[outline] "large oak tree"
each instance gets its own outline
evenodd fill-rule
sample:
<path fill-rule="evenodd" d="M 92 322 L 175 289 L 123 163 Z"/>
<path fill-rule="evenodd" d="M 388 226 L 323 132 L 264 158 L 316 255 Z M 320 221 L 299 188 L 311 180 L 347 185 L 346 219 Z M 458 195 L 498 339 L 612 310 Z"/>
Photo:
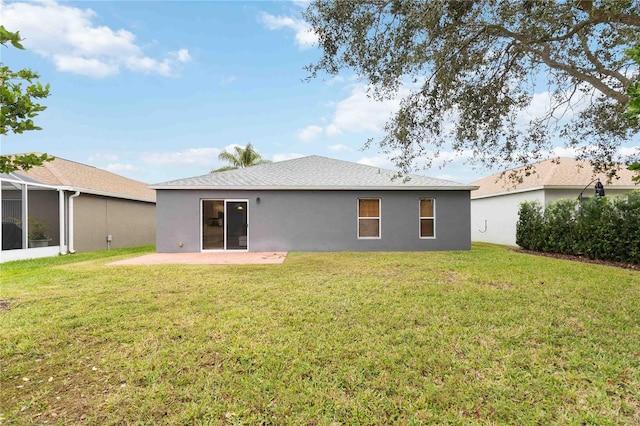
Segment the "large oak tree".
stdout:
<path fill-rule="evenodd" d="M 400 88 L 411 90 L 385 128 L 385 135 L 378 142 L 385 151 L 393 154 L 395 162 L 407 173 L 418 159 L 431 163 L 443 149 L 470 154 L 471 162 L 481 166 L 491 167 L 530 163 L 546 156 L 558 138 L 578 151 L 579 157 L 592 160 L 596 169 L 606 168 L 619 158 L 619 147 L 638 133 L 640 123 L 624 113 L 631 96 L 626 90 L 638 82 L 639 70 L 624 52 L 640 42 L 640 6 L 638 1 L 613 0 L 579 1 L 486 0 L 477 2 L 466 0 L 313 0 L 304 14 L 318 38 L 323 54 L 317 62 L 308 66 L 312 78 L 323 72 L 334 74 L 345 68 L 354 71 L 369 84 L 371 96 L 379 100 L 398 96 Z M 522 112 L 532 105 L 534 94 L 548 92 L 550 101 L 545 113 L 527 119 Z"/>

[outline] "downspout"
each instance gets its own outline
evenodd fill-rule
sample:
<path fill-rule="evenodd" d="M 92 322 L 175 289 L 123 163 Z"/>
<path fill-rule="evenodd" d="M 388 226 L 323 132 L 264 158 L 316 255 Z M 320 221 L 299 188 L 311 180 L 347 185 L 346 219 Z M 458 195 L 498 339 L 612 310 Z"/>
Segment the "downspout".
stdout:
<path fill-rule="evenodd" d="M 65 193 L 63 190 L 58 190 L 59 196 L 59 240 L 60 254 L 64 255 L 67 254 L 67 246 L 65 243 L 65 199 L 64 197 Z"/>
<path fill-rule="evenodd" d="M 73 198 L 80 196 L 80 191 L 76 191 L 74 194 L 69 197 L 69 213 L 68 211 L 69 217 L 69 231 L 68 252 L 72 254 L 76 253 L 75 252 L 74 247 L 74 205 Z"/>

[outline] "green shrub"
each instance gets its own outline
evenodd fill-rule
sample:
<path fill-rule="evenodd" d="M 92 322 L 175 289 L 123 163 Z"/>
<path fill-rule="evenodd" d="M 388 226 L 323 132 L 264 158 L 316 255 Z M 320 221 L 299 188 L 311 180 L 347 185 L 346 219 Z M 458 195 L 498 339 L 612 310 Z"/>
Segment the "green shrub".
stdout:
<path fill-rule="evenodd" d="M 549 205 L 544 211 L 543 218 L 543 222 L 544 244 L 542 248 L 543 251 L 561 253 L 573 253 L 575 249 L 575 244 L 576 240 L 575 235 L 576 222 L 577 200 L 563 199 Z"/>
<path fill-rule="evenodd" d="M 549 204 L 545 209 L 537 201 L 521 203 L 519 211 L 519 219 L 516 230 L 516 243 L 526 249 L 575 255 L 583 255 L 592 259 L 610 260 L 624 262 L 640 263 L 640 191 L 634 191 L 619 197 L 613 198 L 595 197 L 579 203 L 575 200 L 563 199 Z"/>
<path fill-rule="evenodd" d="M 537 201 L 524 201 L 519 208 L 519 218 L 516 229 L 516 244 L 523 248 L 531 250 L 541 250 L 541 238 L 543 227 L 543 212 L 542 205 Z"/>

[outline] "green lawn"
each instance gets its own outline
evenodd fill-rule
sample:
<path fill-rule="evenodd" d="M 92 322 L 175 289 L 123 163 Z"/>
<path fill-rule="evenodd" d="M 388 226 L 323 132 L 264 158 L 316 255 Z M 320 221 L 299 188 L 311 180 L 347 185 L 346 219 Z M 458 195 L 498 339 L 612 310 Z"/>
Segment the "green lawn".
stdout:
<path fill-rule="evenodd" d="M 0 424 L 244 424 L 356 425 L 361 424 L 640 424 L 640 274 L 634 271 L 515 253 L 504 247 L 477 244 L 469 252 L 374 253 L 292 253 L 282 265 L 252 265 L 108 266 L 111 261 L 152 250 L 112 251 L 1 265 L 0 298 L 10 305 L 0 312 Z"/>

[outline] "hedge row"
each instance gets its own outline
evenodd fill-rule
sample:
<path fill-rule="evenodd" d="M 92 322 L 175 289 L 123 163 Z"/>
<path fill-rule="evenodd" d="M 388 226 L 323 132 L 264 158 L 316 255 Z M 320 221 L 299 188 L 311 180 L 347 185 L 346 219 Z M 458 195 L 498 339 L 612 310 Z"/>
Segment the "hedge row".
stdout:
<path fill-rule="evenodd" d="M 564 199 L 551 203 L 544 210 L 538 201 L 521 203 L 519 210 L 519 218 L 516 231 L 516 243 L 523 248 L 537 251 L 586 256 L 592 259 L 608 260 L 640 264 L 640 191 L 633 191 L 625 195 L 613 198 L 597 197 L 582 201 Z"/>

